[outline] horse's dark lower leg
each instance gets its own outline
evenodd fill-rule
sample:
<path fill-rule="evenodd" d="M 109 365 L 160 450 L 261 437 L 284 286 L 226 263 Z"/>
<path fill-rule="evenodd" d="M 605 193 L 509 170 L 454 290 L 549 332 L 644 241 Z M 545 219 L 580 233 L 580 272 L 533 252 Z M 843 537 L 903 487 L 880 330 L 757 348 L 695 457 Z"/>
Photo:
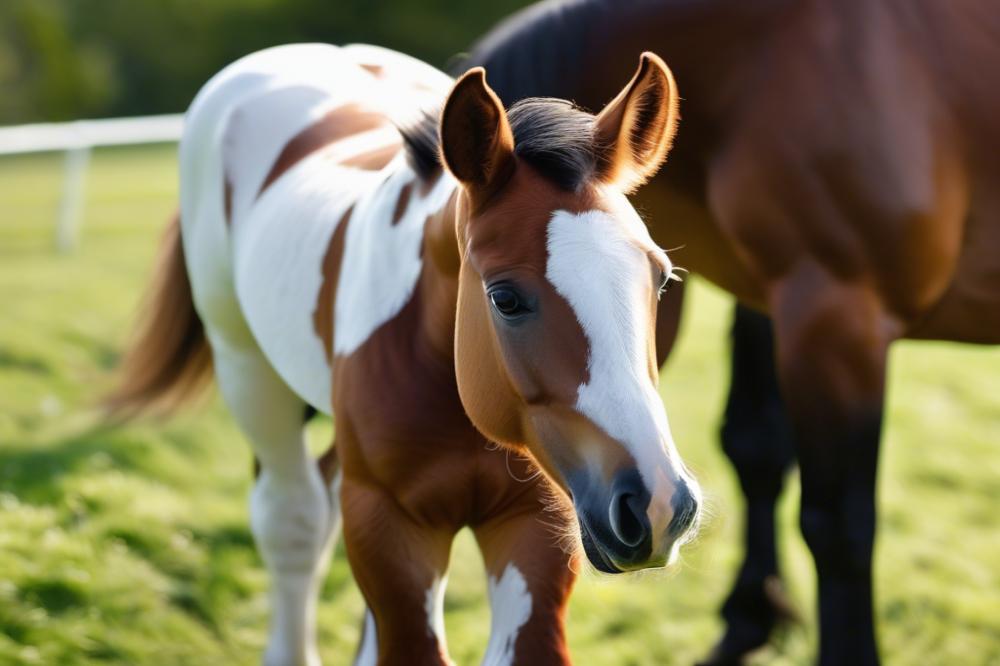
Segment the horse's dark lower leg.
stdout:
<path fill-rule="evenodd" d="M 732 369 L 730 389 L 721 436 L 724 451 L 736 470 L 746 502 L 744 559 L 731 591 L 720 611 L 727 624 L 725 633 L 706 663 L 717 664 L 738 662 L 746 653 L 766 643 L 773 629 L 788 607 L 780 597 L 775 527 L 775 507 L 788 471 L 794 462 L 794 446 L 791 428 L 780 393 L 775 365 L 773 332 L 769 317 L 737 304 L 732 331 Z"/>
<path fill-rule="evenodd" d="M 876 520 L 875 489 L 881 410 L 859 414 L 838 429 L 827 429 L 809 434 L 807 443 L 800 452 L 803 461 L 800 523 L 803 535 L 812 553 L 817 569 L 820 629 L 820 665 L 853 664 L 865 665 L 878 663 L 872 600 L 872 559 Z M 824 450 L 834 449 L 851 458 L 850 468 L 832 466 Z"/>
<path fill-rule="evenodd" d="M 801 284 L 780 285 L 775 294 L 775 311 L 784 314 L 776 320 L 780 377 L 795 430 L 796 451 L 801 472 L 802 491 L 800 525 L 816 565 L 819 586 L 820 648 L 819 663 L 824 666 L 847 664 L 867 666 L 879 663 L 873 618 L 872 557 L 875 533 L 875 488 L 888 347 L 898 327 L 863 284 L 818 283 L 812 274 L 806 291 Z M 800 297 L 808 291 L 809 301 Z"/>

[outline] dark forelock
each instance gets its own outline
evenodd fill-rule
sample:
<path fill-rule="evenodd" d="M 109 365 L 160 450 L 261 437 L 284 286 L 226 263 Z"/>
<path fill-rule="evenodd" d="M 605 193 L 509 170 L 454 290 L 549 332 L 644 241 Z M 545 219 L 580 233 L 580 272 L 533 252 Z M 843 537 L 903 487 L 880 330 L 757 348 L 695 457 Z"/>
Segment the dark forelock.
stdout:
<path fill-rule="evenodd" d="M 565 100 L 550 98 L 528 98 L 515 103 L 508 111 L 508 117 L 514 138 L 516 155 L 530 164 L 564 190 L 575 191 L 593 176 L 596 162 L 594 143 L 595 132 L 594 117 Z"/>
<path fill-rule="evenodd" d="M 529 164 L 562 189 L 575 192 L 593 176 L 596 164 L 594 117 L 568 101 L 552 98 L 537 97 L 520 100 L 508 108 L 508 118 L 514 138 L 516 156 Z M 424 178 L 432 178 L 439 167 L 439 140 L 436 114 L 427 113 L 413 124 L 400 127 L 411 166 Z"/>

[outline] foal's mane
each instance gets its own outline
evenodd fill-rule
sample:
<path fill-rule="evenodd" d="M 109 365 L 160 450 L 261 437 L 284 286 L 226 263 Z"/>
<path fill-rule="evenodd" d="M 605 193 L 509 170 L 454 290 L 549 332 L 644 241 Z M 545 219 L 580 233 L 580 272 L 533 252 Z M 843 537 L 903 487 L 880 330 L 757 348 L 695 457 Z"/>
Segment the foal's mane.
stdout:
<path fill-rule="evenodd" d="M 594 117 L 568 101 L 551 98 L 529 98 L 518 101 L 509 108 L 507 113 L 515 144 L 515 155 L 529 164 L 560 188 L 571 192 L 577 190 L 593 176 L 597 160 Z M 414 123 L 399 126 L 410 163 L 422 178 L 429 179 L 440 169 L 439 151 L 438 114 L 424 112 Z"/>

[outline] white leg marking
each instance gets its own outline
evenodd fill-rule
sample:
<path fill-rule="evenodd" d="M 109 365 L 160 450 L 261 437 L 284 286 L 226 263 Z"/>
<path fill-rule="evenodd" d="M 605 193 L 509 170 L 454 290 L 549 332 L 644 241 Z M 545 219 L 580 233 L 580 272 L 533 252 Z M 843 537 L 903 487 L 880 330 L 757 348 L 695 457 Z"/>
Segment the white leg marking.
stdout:
<path fill-rule="evenodd" d="M 447 580 L 447 576 L 441 579 L 435 579 L 426 593 L 424 606 L 430 634 L 436 638 L 440 646 L 446 646 L 443 602 Z"/>
<path fill-rule="evenodd" d="M 315 642 L 315 617 L 318 589 L 321 575 L 326 569 L 335 521 L 331 517 L 327 491 L 319 478 L 304 478 L 292 487 L 287 486 L 264 468 L 251 496 L 251 525 L 258 547 L 272 577 L 272 608 L 270 636 L 264 659 L 265 664 L 305 664 L 318 666 L 320 662 Z"/>
<path fill-rule="evenodd" d="M 525 580 L 518 568 L 512 563 L 507 565 L 499 580 L 491 576 L 488 584 L 491 609 L 491 632 L 487 649 L 482 662 L 483 666 L 511 666 L 515 656 L 514 651 L 519 630 L 530 619 L 532 607 L 532 599 Z"/>
<path fill-rule="evenodd" d="M 269 638 L 263 661 L 267 665 L 320 665 L 315 634 L 316 597 L 321 576 L 325 571 L 334 534 L 339 524 L 339 508 L 306 448 L 301 426 L 302 400 L 289 390 L 257 350 L 234 351 L 219 340 L 213 340 L 216 373 L 223 395 L 261 463 L 261 474 L 250 495 L 250 525 L 259 551 L 271 577 L 271 612 Z"/>
<path fill-rule="evenodd" d="M 376 666 L 378 659 L 378 654 L 376 626 L 373 615 L 370 609 L 366 611 L 363 631 L 362 642 L 353 666 Z"/>

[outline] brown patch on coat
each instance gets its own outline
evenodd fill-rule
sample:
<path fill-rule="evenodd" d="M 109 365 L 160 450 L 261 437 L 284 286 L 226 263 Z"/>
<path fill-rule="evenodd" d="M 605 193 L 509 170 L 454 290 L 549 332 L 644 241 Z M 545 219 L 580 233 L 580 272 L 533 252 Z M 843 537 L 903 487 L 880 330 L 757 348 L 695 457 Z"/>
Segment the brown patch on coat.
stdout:
<path fill-rule="evenodd" d="M 323 279 L 318 295 L 316 305 L 313 314 L 313 323 L 314 329 L 322 342 L 327 361 L 332 364 L 333 358 L 333 334 L 335 301 L 345 242 L 346 231 L 353 209 L 353 205 L 342 216 L 336 227 L 325 254 L 321 268 Z"/>
<path fill-rule="evenodd" d="M 422 280 L 419 286 L 425 313 L 421 320 L 421 333 L 434 353 L 444 357 L 452 357 L 454 352 L 454 328 L 457 297 L 457 281 L 461 262 L 455 237 L 455 204 L 458 194 L 457 189 L 443 209 L 431 214 L 425 222 L 422 252 L 426 262 L 434 272 L 435 278 Z"/>
<path fill-rule="evenodd" d="M 407 183 L 402 188 L 399 194 L 391 222 L 392 227 L 393 226 L 397 225 L 401 220 L 407 209 L 413 188 L 413 183 Z"/>
<path fill-rule="evenodd" d="M 346 167 L 352 167 L 369 171 L 379 171 L 389 164 L 396 156 L 402 148 L 401 141 L 388 144 L 350 157 L 340 161 L 339 164 Z"/>
<path fill-rule="evenodd" d="M 224 217 L 226 225 L 230 227 L 232 220 L 233 187 L 228 175 L 224 175 L 224 188 L 223 195 Z"/>
<path fill-rule="evenodd" d="M 387 126 L 389 122 L 384 115 L 355 104 L 347 104 L 332 110 L 318 120 L 301 131 L 286 144 L 270 169 L 261 186 L 258 196 L 295 164 L 316 151 L 334 142 L 365 131 Z"/>
<path fill-rule="evenodd" d="M 339 461 L 337 453 L 336 443 L 332 442 L 327 450 L 318 458 L 317 463 L 321 475 L 324 480 L 327 487 L 333 482 L 339 470 Z"/>

